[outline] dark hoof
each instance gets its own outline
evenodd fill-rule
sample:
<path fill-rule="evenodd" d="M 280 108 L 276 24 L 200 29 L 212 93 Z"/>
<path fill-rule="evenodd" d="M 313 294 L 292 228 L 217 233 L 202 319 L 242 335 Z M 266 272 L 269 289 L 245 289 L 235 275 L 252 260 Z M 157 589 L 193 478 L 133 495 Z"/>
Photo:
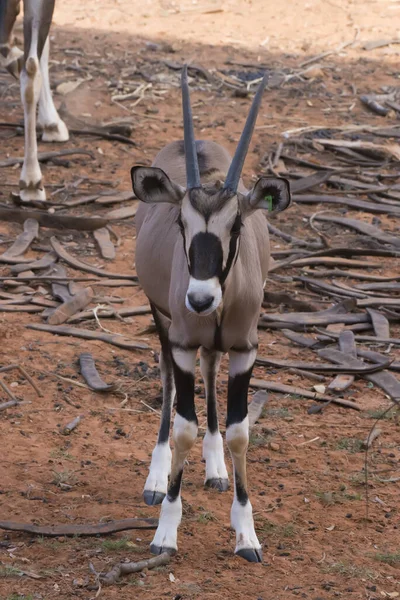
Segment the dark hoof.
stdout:
<path fill-rule="evenodd" d="M 143 495 L 144 501 L 146 505 L 156 505 L 161 504 L 166 495 L 165 493 L 154 491 L 144 490 Z"/>
<path fill-rule="evenodd" d="M 218 478 L 210 478 L 212 479 L 208 479 L 205 483 L 205 486 L 211 488 L 219 490 L 220 492 L 224 492 L 228 490 L 229 486 L 229 482 L 228 479 Z"/>
<path fill-rule="evenodd" d="M 235 553 L 236 555 L 241 557 L 244 559 L 249 562 L 256 562 L 261 563 L 262 561 L 262 550 L 260 549 L 245 548 L 239 550 Z"/>
<path fill-rule="evenodd" d="M 175 548 L 165 547 L 161 547 L 157 545 L 151 543 L 150 548 L 150 552 L 155 555 L 159 555 L 165 552 L 169 554 L 171 556 L 175 555 L 177 551 Z"/>

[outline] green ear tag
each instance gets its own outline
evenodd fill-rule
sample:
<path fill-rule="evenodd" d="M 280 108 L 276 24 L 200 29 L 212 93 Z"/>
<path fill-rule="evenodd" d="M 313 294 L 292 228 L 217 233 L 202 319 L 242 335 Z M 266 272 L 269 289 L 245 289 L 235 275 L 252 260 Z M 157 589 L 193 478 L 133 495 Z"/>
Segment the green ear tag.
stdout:
<path fill-rule="evenodd" d="M 271 195 L 266 195 L 264 198 L 265 202 L 266 200 L 268 204 L 268 211 L 271 212 L 272 212 L 273 208 L 273 199 Z"/>

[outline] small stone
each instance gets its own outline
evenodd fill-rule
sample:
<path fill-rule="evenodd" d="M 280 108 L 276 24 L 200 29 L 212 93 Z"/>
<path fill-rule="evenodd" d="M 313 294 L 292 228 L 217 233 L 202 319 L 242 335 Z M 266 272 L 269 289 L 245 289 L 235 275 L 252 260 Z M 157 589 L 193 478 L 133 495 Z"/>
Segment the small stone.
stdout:
<path fill-rule="evenodd" d="M 280 451 L 280 445 L 274 442 L 270 442 L 269 446 L 272 451 L 276 452 Z"/>

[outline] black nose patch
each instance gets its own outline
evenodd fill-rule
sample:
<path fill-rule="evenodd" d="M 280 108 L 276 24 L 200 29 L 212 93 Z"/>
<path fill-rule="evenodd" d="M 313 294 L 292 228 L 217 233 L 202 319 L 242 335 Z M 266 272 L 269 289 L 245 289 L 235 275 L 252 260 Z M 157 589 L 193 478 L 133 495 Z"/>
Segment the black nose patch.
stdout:
<path fill-rule="evenodd" d="M 190 275 L 196 279 L 205 280 L 215 277 L 220 277 L 222 273 L 223 257 L 223 252 L 221 243 L 218 237 L 213 234 L 205 232 L 200 232 L 193 237 L 189 250 Z"/>

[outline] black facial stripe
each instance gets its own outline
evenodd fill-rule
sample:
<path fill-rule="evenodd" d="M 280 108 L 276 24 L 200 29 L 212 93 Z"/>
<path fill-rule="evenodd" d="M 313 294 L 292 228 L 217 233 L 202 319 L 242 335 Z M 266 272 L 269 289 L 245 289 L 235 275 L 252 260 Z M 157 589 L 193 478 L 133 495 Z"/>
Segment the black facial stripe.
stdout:
<path fill-rule="evenodd" d="M 212 233 L 200 232 L 195 235 L 192 240 L 189 251 L 189 267 L 191 276 L 200 280 L 206 280 L 215 277 L 220 278 L 222 274 L 223 254 L 222 246 L 218 237 Z"/>
<path fill-rule="evenodd" d="M 180 214 L 177 220 L 177 223 L 179 227 L 183 240 L 183 247 L 187 262 L 189 267 L 189 260 L 187 255 L 186 246 L 186 240 L 184 227 L 181 218 Z"/>
<path fill-rule="evenodd" d="M 229 248 L 228 258 L 224 269 L 221 275 L 220 280 L 221 285 L 224 283 L 229 273 L 234 261 L 236 262 L 238 255 L 238 247 L 240 232 L 231 233 Z"/>

